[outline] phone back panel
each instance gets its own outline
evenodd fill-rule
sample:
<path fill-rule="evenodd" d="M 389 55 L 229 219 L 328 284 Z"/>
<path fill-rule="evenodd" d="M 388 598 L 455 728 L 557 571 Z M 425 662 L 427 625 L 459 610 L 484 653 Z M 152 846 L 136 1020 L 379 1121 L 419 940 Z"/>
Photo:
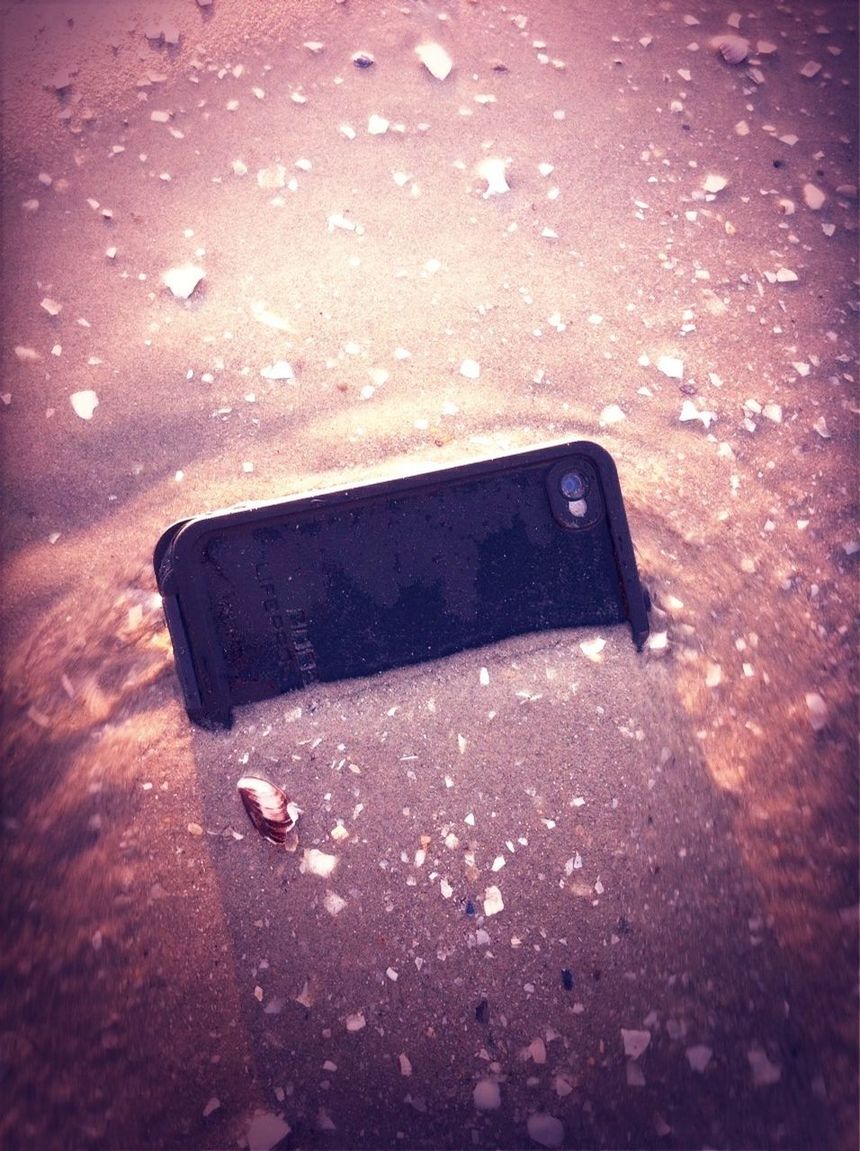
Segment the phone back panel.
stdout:
<path fill-rule="evenodd" d="M 525 632 L 576 625 L 630 622 L 637 646 L 643 642 L 649 626 L 612 458 L 594 444 L 576 442 L 367 486 L 199 517 L 168 530 L 156 550 L 156 567 L 190 716 L 209 726 L 229 723 L 231 706 L 265 698 L 311 682 L 359 676 L 444 655 Z M 584 490 L 583 499 L 568 500 L 561 484 L 565 483 Z"/>

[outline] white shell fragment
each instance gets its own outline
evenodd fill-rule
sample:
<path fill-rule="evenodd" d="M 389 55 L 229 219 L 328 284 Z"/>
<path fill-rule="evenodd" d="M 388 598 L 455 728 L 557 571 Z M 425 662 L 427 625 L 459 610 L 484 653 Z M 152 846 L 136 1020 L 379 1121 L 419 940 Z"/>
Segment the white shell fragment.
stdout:
<path fill-rule="evenodd" d="M 813 78 L 822 70 L 822 65 L 816 61 L 811 60 L 806 62 L 800 70 L 800 74 L 806 78 Z"/>
<path fill-rule="evenodd" d="M 683 379 L 684 369 L 684 365 L 683 361 L 677 358 L 665 355 L 661 355 L 658 360 L 656 365 L 658 370 L 663 374 L 670 378 L 677 379 Z"/>
<path fill-rule="evenodd" d="M 290 801 L 282 789 L 266 780 L 248 776 L 240 779 L 237 784 L 238 791 L 251 821 L 260 834 L 269 841 L 278 844 L 285 844 L 288 831 L 294 826 L 299 811 Z"/>
<path fill-rule="evenodd" d="M 685 399 L 683 403 L 679 418 L 680 422 L 700 421 L 707 430 L 717 418 L 717 413 L 706 410 L 699 410 L 691 399 Z"/>
<path fill-rule="evenodd" d="M 496 885 L 491 885 L 485 889 L 483 905 L 484 914 L 488 917 L 499 913 L 505 908 L 500 890 Z"/>
<path fill-rule="evenodd" d="M 330 878 L 338 863 L 338 857 L 323 852 L 317 849 L 305 849 L 300 864 L 300 872 L 304 874 L 308 873 L 316 875 L 322 878 Z"/>
<path fill-rule="evenodd" d="M 366 1019 L 362 1012 L 357 1012 L 347 1016 L 345 1020 L 346 1030 L 350 1032 L 356 1032 L 363 1029 L 366 1025 Z"/>
<path fill-rule="evenodd" d="M 189 263 L 172 267 L 163 273 L 162 280 L 175 298 L 188 299 L 205 276 L 204 270 L 196 265 Z"/>
<path fill-rule="evenodd" d="M 257 175 L 257 184 L 262 189 L 271 190 L 284 188 L 286 184 L 286 167 L 281 164 L 276 164 L 269 167 L 258 170 Z"/>
<path fill-rule="evenodd" d="M 622 1027 L 621 1034 L 625 1056 L 634 1060 L 639 1058 L 645 1051 L 649 1045 L 651 1040 L 651 1035 L 650 1031 L 644 1030 L 626 1029 Z"/>
<path fill-rule="evenodd" d="M 415 52 L 421 62 L 434 78 L 441 80 L 446 79 L 453 67 L 453 61 L 445 49 L 436 42 L 423 42 L 416 47 Z"/>
<path fill-rule="evenodd" d="M 711 41 L 711 45 L 723 58 L 728 63 L 734 65 L 742 63 L 749 53 L 750 46 L 749 41 L 740 35 L 728 33 L 715 36 Z"/>
<path fill-rule="evenodd" d="M 91 390 L 82 390 L 71 394 L 70 399 L 72 407 L 75 412 L 81 419 L 88 420 L 92 419 L 96 408 L 99 404 L 99 400 L 95 391 Z"/>
<path fill-rule="evenodd" d="M 823 206 L 827 199 L 826 194 L 814 184 L 808 182 L 803 185 L 803 196 L 805 204 L 813 211 L 819 211 Z"/>
<path fill-rule="evenodd" d="M 289 320 L 270 310 L 264 302 L 254 301 L 251 305 L 251 312 L 256 321 L 274 330 L 295 335 L 295 329 Z"/>
<path fill-rule="evenodd" d="M 294 370 L 291 364 L 284 360 L 279 360 L 270 365 L 263 368 L 260 373 L 263 378 L 274 381 L 279 380 L 295 380 L 295 375 Z"/>
<path fill-rule="evenodd" d="M 700 1073 L 704 1073 L 711 1060 L 713 1053 L 712 1049 L 706 1045 L 697 1045 L 687 1048 L 685 1054 L 691 1069 L 695 1072 Z"/>
<path fill-rule="evenodd" d="M 371 114 L 368 120 L 367 130 L 370 135 L 381 135 L 386 133 L 389 129 L 390 123 L 387 119 L 377 114 Z"/>
<path fill-rule="evenodd" d="M 564 1127 L 560 1120 L 554 1116 L 544 1112 L 535 1112 L 528 1117 L 527 1126 L 529 1137 L 535 1142 L 544 1147 L 553 1148 L 560 1147 L 564 1141 Z"/>
<path fill-rule="evenodd" d="M 484 198 L 505 193 L 510 190 L 506 177 L 506 173 L 508 166 L 508 160 L 496 157 L 485 157 L 477 167 L 477 173 L 479 177 L 487 182 L 487 187 L 483 194 Z"/>
<path fill-rule="evenodd" d="M 501 1102 L 500 1090 L 497 1082 L 490 1079 L 481 1079 L 475 1086 L 473 1090 L 473 1101 L 477 1110 L 482 1111 L 499 1109 Z"/>
<path fill-rule="evenodd" d="M 477 380 L 480 375 L 480 365 L 475 361 L 471 359 L 464 359 L 461 364 L 460 369 L 460 374 L 465 378 L 473 380 Z"/>
<path fill-rule="evenodd" d="M 818 692 L 806 693 L 805 699 L 808 711 L 809 722 L 814 732 L 819 732 L 826 726 L 828 718 L 828 710 L 826 702 Z"/>
<path fill-rule="evenodd" d="M 598 420 L 600 427 L 608 427 L 623 421 L 626 419 L 625 413 L 618 404 L 610 404 L 602 409 Z"/>
<path fill-rule="evenodd" d="M 781 1067 L 777 1064 L 772 1063 L 764 1051 L 756 1047 L 748 1051 L 747 1056 L 752 1073 L 754 1087 L 769 1086 L 778 1082 L 781 1078 Z"/>
<path fill-rule="evenodd" d="M 347 907 L 347 901 L 334 892 L 328 890 L 323 902 L 326 911 L 331 915 L 335 917 Z"/>
<path fill-rule="evenodd" d="M 40 306 L 51 316 L 54 317 L 58 315 L 62 309 L 62 305 L 56 301 L 48 297 L 42 299 Z"/>
<path fill-rule="evenodd" d="M 602 653 L 606 645 L 606 640 L 600 636 L 589 640 L 585 640 L 580 643 L 580 649 L 587 658 L 593 662 L 602 662 Z"/>
<path fill-rule="evenodd" d="M 257 1112 L 249 1125 L 246 1138 L 248 1143 L 249 1151 L 272 1151 L 291 1131 L 289 1124 L 281 1117 L 268 1112 Z"/>
<path fill-rule="evenodd" d="M 729 182 L 727 178 L 717 174 L 709 174 L 705 179 L 702 186 L 704 191 L 708 194 L 716 194 L 723 190 L 727 187 Z"/>

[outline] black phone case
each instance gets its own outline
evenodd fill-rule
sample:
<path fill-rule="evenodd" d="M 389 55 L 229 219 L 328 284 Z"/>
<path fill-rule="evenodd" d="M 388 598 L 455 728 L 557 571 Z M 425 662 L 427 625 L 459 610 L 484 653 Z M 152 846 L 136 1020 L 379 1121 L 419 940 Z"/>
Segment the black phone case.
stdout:
<path fill-rule="evenodd" d="M 187 712 L 192 720 L 208 728 L 230 726 L 233 707 L 316 682 L 360 676 L 543 629 L 628 622 L 638 649 L 648 636 L 648 595 L 640 584 L 616 469 L 607 451 L 585 441 L 555 445 L 388 481 L 230 509 L 173 524 L 156 544 L 154 562 Z"/>

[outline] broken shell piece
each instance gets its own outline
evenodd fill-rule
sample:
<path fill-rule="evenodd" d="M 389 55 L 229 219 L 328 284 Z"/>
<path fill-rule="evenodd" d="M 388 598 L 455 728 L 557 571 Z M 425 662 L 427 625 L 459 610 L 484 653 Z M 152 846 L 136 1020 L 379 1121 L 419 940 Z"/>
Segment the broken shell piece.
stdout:
<path fill-rule="evenodd" d="M 347 906 L 347 901 L 336 893 L 328 890 L 323 901 L 324 907 L 329 914 L 335 917 Z"/>
<path fill-rule="evenodd" d="M 693 1071 L 701 1074 L 705 1071 L 711 1060 L 713 1053 L 712 1049 L 706 1045 L 697 1045 L 687 1048 L 685 1053 L 689 1064 Z"/>
<path fill-rule="evenodd" d="M 380 135 L 384 134 L 388 131 L 390 122 L 385 118 L 377 114 L 372 114 L 368 120 L 367 130 L 370 135 Z"/>
<path fill-rule="evenodd" d="M 536 1112 L 528 1116 L 527 1125 L 529 1137 L 535 1142 L 544 1147 L 551 1148 L 561 1147 L 564 1141 L 565 1134 L 563 1125 L 559 1119 L 550 1114 L 542 1112 Z"/>
<path fill-rule="evenodd" d="M 704 191 L 709 194 L 715 194 L 726 188 L 729 182 L 727 178 L 716 174 L 709 174 L 704 181 L 702 186 Z"/>
<path fill-rule="evenodd" d="M 813 211 L 817 211 L 821 209 L 826 201 L 827 197 L 825 193 L 814 184 L 808 182 L 803 185 L 803 196 L 805 204 Z"/>
<path fill-rule="evenodd" d="M 205 276 L 204 270 L 198 266 L 189 263 L 168 269 L 163 275 L 162 279 L 175 298 L 188 299 Z"/>
<path fill-rule="evenodd" d="M 602 662 L 602 653 L 606 645 L 606 641 L 601 637 L 595 637 L 589 640 L 582 641 L 579 646 L 584 655 L 593 662 Z"/>
<path fill-rule="evenodd" d="M 473 1090 L 473 1100 L 475 1108 L 480 1111 L 493 1110 L 498 1109 L 501 1104 L 500 1088 L 497 1082 L 490 1079 L 481 1079 L 475 1086 Z"/>
<path fill-rule="evenodd" d="M 617 423 L 624 421 L 626 418 L 625 414 L 619 405 L 615 404 L 611 404 L 603 408 L 599 416 L 599 425 L 602 427 L 608 427 Z"/>
<path fill-rule="evenodd" d="M 463 359 L 460 369 L 460 373 L 464 378 L 475 380 L 479 378 L 480 374 L 480 365 L 475 361 L 471 359 Z"/>
<path fill-rule="evenodd" d="M 248 1128 L 246 1136 L 249 1151 L 271 1151 L 282 1142 L 291 1131 L 289 1124 L 280 1116 L 267 1112 L 257 1111 Z"/>
<path fill-rule="evenodd" d="M 739 35 L 728 33 L 713 37 L 710 42 L 712 47 L 720 54 L 727 63 L 734 65 L 742 63 L 749 53 L 750 44 L 748 40 Z"/>
<path fill-rule="evenodd" d="M 777 207 L 780 213 L 784 215 L 794 215 L 796 208 L 794 201 L 785 197 L 783 197 L 777 200 Z"/>
<path fill-rule="evenodd" d="M 828 719 L 828 710 L 826 702 L 818 692 L 810 692 L 805 694 L 805 699 L 808 711 L 808 718 L 813 731 L 818 732 L 822 730 L 826 726 Z"/>
<path fill-rule="evenodd" d="M 70 401 L 74 411 L 82 419 L 87 420 L 91 420 L 95 410 L 99 403 L 98 397 L 95 391 L 91 390 L 83 390 L 71 394 Z"/>
<path fill-rule="evenodd" d="M 781 1078 L 781 1066 L 771 1062 L 764 1051 L 758 1048 L 753 1048 L 748 1051 L 747 1056 L 752 1073 L 753 1083 L 755 1087 L 770 1086 L 778 1082 Z"/>
<path fill-rule="evenodd" d="M 423 42 L 416 47 L 415 52 L 421 62 L 436 79 L 445 80 L 453 68 L 453 61 L 445 49 L 436 42 Z"/>
<path fill-rule="evenodd" d="M 279 360 L 271 365 L 263 368 L 260 373 L 263 378 L 270 380 L 294 380 L 295 376 L 293 366 L 288 362 L 283 360 Z"/>
<path fill-rule="evenodd" d="M 62 305 L 56 301 L 48 297 L 44 297 L 39 305 L 51 316 L 54 317 L 58 315 L 62 309 Z"/>
<path fill-rule="evenodd" d="M 251 303 L 251 311 L 255 320 L 262 324 L 275 330 L 289 334 L 295 334 L 295 329 L 289 320 L 269 310 L 265 302 L 255 301 Z"/>
<path fill-rule="evenodd" d="M 800 70 L 800 74 L 807 78 L 813 78 L 822 70 L 822 66 L 818 61 L 809 60 Z"/>
<path fill-rule="evenodd" d="M 286 181 L 286 169 L 284 165 L 280 164 L 276 164 L 266 168 L 260 169 L 257 174 L 257 182 L 259 187 L 263 189 L 279 189 L 285 187 Z"/>
<path fill-rule="evenodd" d="M 300 872 L 304 874 L 309 873 L 324 878 L 329 878 L 337 867 L 338 857 L 315 849 L 305 849 L 300 865 Z"/>
<path fill-rule="evenodd" d="M 260 834 L 269 841 L 278 844 L 284 844 L 289 830 L 294 826 L 300 810 L 288 798 L 282 789 L 267 781 L 256 777 L 243 777 L 236 785 L 250 819 Z"/>
<path fill-rule="evenodd" d="M 658 360 L 656 366 L 660 372 L 670 378 L 679 379 L 683 379 L 684 369 L 684 365 L 683 361 L 677 358 L 666 355 L 661 355 Z"/>
<path fill-rule="evenodd" d="M 508 192 L 510 188 L 506 179 L 506 172 L 509 162 L 504 159 L 496 157 L 487 157 L 478 165 L 477 172 L 478 176 L 487 182 L 487 187 L 483 194 L 483 198 Z"/>
<path fill-rule="evenodd" d="M 504 905 L 500 889 L 494 885 L 486 887 L 484 897 L 483 906 L 484 914 L 489 917 L 498 913 L 504 909 Z"/>
<path fill-rule="evenodd" d="M 642 1055 L 649 1045 L 651 1040 L 651 1033 L 647 1030 L 638 1030 L 621 1028 L 621 1034 L 625 1056 L 632 1059 L 636 1060 Z"/>
<path fill-rule="evenodd" d="M 704 427 L 708 429 L 711 423 L 717 419 L 717 415 L 714 411 L 699 410 L 691 399 L 684 399 L 679 417 L 680 422 L 701 421 Z"/>

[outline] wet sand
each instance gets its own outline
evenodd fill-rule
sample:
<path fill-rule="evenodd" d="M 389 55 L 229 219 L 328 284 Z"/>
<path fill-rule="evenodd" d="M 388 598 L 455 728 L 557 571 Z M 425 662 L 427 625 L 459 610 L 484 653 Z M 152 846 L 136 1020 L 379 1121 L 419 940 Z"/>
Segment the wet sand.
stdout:
<path fill-rule="evenodd" d="M 856 363 L 857 343 L 856 10 L 843 4 L 743 11 L 734 29 L 731 6 L 449 5 L 269 5 L 175 0 L 170 4 L 3 4 L 2 374 L 3 902 L 2 1136 L 5 1147 L 220 1148 L 284 1140 L 283 1147 L 857 1147 Z M 230 733 L 203 733 L 186 722 L 150 565 L 151 548 L 170 521 L 218 508 L 581 436 L 602 443 L 616 458 L 641 571 L 654 599 L 651 646 L 637 656 L 625 628 L 554 632 L 240 709 Z M 246 819 L 234 787 L 249 772 L 283 785 L 301 809 L 293 852 L 262 842 Z M 189 262 L 206 274 L 187 301 L 173 297 L 161 276 Z M 435 80 L 413 54 L 426 39 L 445 45 L 455 67 Z M 719 33 L 745 36 L 750 58 L 730 66 L 710 44 Z M 504 161 L 509 191 L 486 197 L 485 158 Z M 328 879 L 309 871 L 312 848 L 338 859 Z M 596 663 L 579 646 L 598 635 L 607 642 Z M 268 378 L 279 360 L 292 365 L 294 380 Z"/>

